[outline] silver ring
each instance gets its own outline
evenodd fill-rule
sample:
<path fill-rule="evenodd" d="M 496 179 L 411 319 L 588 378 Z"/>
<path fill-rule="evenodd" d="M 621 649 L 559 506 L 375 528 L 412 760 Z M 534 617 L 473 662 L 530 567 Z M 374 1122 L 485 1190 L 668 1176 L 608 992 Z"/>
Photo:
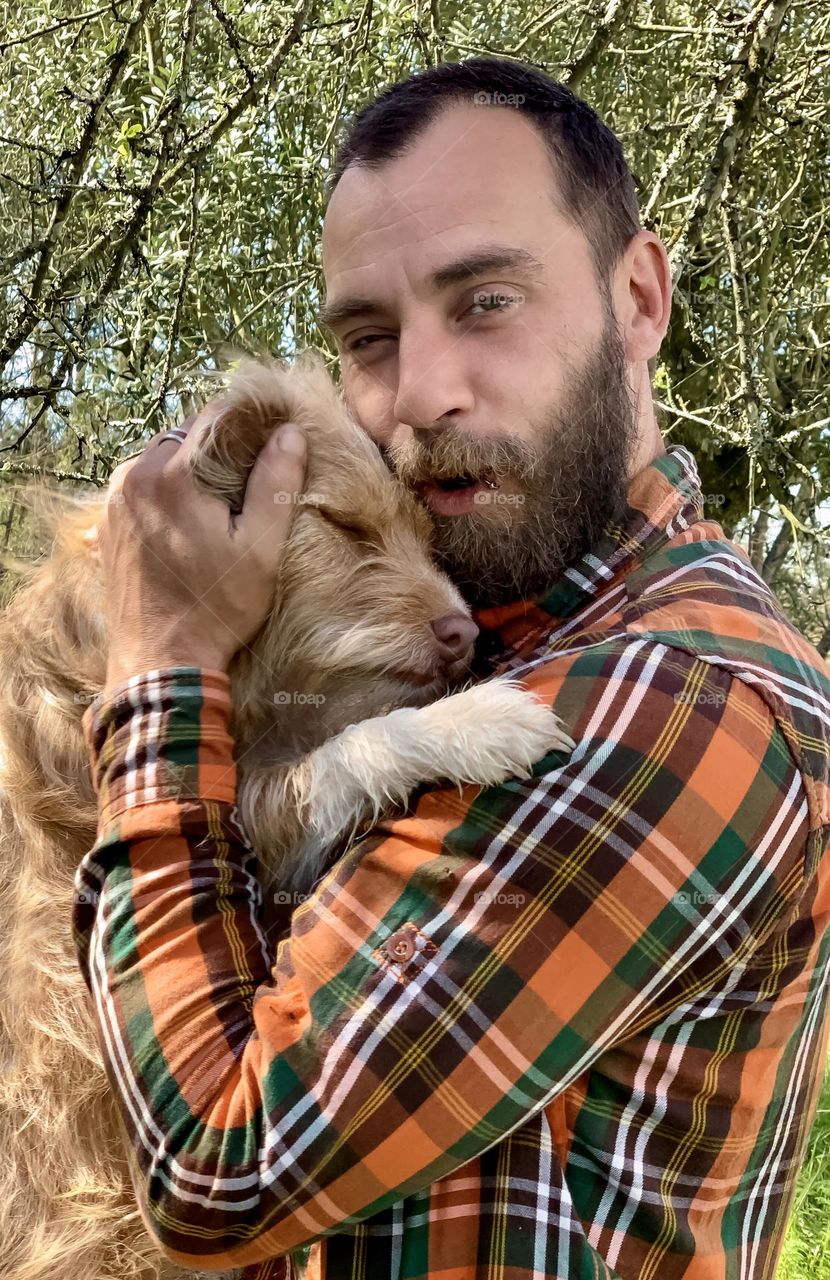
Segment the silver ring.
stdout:
<path fill-rule="evenodd" d="M 158 443 L 168 439 L 174 439 L 179 443 L 183 443 L 186 441 L 187 437 L 186 433 L 178 429 L 171 429 L 164 432 L 158 439 Z"/>

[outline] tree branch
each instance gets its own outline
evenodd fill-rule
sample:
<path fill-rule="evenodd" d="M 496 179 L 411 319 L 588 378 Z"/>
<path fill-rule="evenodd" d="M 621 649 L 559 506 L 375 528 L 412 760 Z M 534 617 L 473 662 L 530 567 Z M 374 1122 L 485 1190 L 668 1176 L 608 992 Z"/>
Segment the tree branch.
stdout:
<path fill-rule="evenodd" d="M 242 113 L 277 76 L 288 53 L 301 37 L 303 25 L 317 0 L 301 0 L 290 26 L 284 33 L 255 82 L 210 125 L 194 136 L 193 143 L 168 170 L 164 167 L 168 158 L 169 134 L 166 130 L 160 145 L 159 163 L 124 226 L 123 236 L 117 242 L 114 257 L 92 305 L 97 305 L 109 292 L 118 276 L 123 258 L 145 221 L 156 193 L 173 185 L 185 170 L 190 169 L 220 138 Z M 113 230 L 108 227 L 53 285 L 45 305 L 68 293 L 90 261 L 112 246 Z M 37 322 L 36 305 L 39 295 L 30 291 L 19 314 L 17 326 L 9 335 L 0 352 L 0 370 L 5 366 L 33 330 Z M 142 22 L 155 0 L 141 0 Z M 135 34 L 137 19 L 130 26 L 131 40 Z M 43 279 L 39 266 L 36 279 Z M 192 36 L 186 46 L 189 52 Z"/>
<path fill-rule="evenodd" d="M 596 25 L 591 40 L 583 53 L 566 68 L 562 78 L 569 88 L 575 92 L 609 45 L 615 33 L 634 7 L 634 0 L 609 0 L 605 13 Z"/>
<path fill-rule="evenodd" d="M 96 484 L 102 487 L 108 482 L 81 473 L 48 468 L 35 463 L 28 463 L 20 461 L 7 461 L 0 464 L 0 478 L 4 475 L 25 475 L 41 477 L 48 476 L 58 480 L 86 484 Z"/>
<path fill-rule="evenodd" d="M 81 14 L 64 18 L 53 23 L 49 26 L 5 42 L 0 43 L 0 53 L 4 53 L 8 49 L 48 35 L 67 26 L 88 21 L 98 16 L 113 13 L 113 7 L 110 3 L 97 9 Z"/>
<path fill-rule="evenodd" d="M 676 281 L 684 264 L 698 248 L 704 223 L 723 190 L 729 172 L 749 134 L 759 105 L 763 83 L 773 58 L 776 45 L 792 0 L 768 0 L 762 10 L 760 5 L 747 21 L 746 34 L 740 54 L 734 61 L 744 67 L 728 109 L 725 121 L 705 173 L 696 191 L 693 206 L 686 221 L 669 243 L 669 256 Z"/>
<path fill-rule="evenodd" d="M 17 319 L 17 325 L 8 335 L 0 351 L 0 369 L 4 368 L 37 323 L 35 305 L 39 300 L 53 253 L 56 247 L 62 227 L 82 176 L 97 135 L 104 106 L 115 89 L 125 69 L 133 42 L 155 0 L 139 0 L 139 8 L 135 18 L 128 23 L 117 48 L 111 58 L 108 72 L 98 93 L 90 104 L 80 139 L 75 149 L 67 157 L 71 162 L 66 181 L 55 203 L 49 226 L 39 247 L 40 257 L 35 270 L 35 275 Z"/>

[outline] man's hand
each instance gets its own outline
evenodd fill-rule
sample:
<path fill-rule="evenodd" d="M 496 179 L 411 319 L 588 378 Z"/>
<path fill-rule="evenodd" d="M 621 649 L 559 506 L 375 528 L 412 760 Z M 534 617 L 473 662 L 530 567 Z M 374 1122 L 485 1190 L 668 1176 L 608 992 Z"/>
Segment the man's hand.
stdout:
<path fill-rule="evenodd" d="M 235 652 L 252 638 L 263 623 L 272 604 L 280 561 L 305 477 L 305 437 L 293 423 L 274 430 L 261 451 L 248 479 L 242 513 L 233 517 L 226 502 L 207 494 L 193 479 L 187 463 L 217 406 L 209 404 L 179 429 L 187 433 L 184 443 L 157 434 L 137 458 L 118 465 L 111 476 L 106 520 L 98 538 L 105 575 L 110 642 L 106 680 L 109 685 L 156 666 L 187 665 L 226 669 Z M 291 495 L 289 500 L 274 501 L 276 493 Z"/>

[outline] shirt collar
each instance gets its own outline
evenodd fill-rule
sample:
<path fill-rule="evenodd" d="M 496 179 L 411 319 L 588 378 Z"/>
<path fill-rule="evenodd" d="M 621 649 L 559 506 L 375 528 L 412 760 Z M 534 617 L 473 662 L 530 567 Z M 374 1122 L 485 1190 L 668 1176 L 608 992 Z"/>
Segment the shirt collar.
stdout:
<path fill-rule="evenodd" d="M 472 611 L 481 633 L 477 646 L 477 657 L 486 664 L 507 652 L 533 647 L 542 636 L 613 585 L 678 532 L 703 518 L 703 501 L 695 458 L 684 446 L 674 445 L 631 479 L 627 494 L 627 509 L 618 523 L 607 525 L 600 539 L 538 597 L 496 606 L 484 606 Z"/>

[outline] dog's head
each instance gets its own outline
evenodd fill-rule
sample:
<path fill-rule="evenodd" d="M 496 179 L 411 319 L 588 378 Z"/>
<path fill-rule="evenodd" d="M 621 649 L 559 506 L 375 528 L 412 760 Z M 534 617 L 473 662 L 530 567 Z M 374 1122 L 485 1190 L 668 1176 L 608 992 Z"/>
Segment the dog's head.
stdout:
<path fill-rule="evenodd" d="M 279 579 L 273 611 L 259 636 L 236 656 L 233 673 L 243 674 L 244 702 L 273 703 L 275 681 L 283 700 L 306 697 L 318 690 L 356 691 L 355 719 L 393 705 L 412 705 L 433 699 L 459 683 L 468 667 L 476 631 L 462 596 L 430 558 L 431 521 L 428 512 L 391 474 L 375 444 L 352 420 L 320 357 L 307 353 L 289 368 L 275 362 L 241 362 L 193 460 L 198 482 L 240 511 L 249 470 L 271 430 L 287 420 L 299 423 L 308 433 L 307 485 L 297 505 Z M 275 492 L 274 501 L 288 500 L 288 495 Z"/>
<path fill-rule="evenodd" d="M 329 737 L 345 724 L 399 706 L 429 702 L 464 681 L 477 631 L 461 595 L 430 558 L 431 519 L 425 508 L 389 471 L 377 447 L 351 418 L 321 358 L 309 352 L 289 368 L 277 362 L 242 361 L 211 421 L 202 428 L 192 464 L 196 482 L 240 511 L 250 470 L 268 435 L 284 421 L 295 421 L 305 429 L 309 443 L 305 491 L 297 504 L 269 617 L 257 637 L 236 655 L 231 666 L 236 736 L 244 745 L 259 737 L 265 724 L 291 725 L 294 743 Z M 105 671 L 106 627 L 97 535 L 106 514 L 106 499 L 41 491 L 36 508 L 53 534 L 52 554 L 46 563 L 20 568 L 32 581 L 9 612 L 21 623 L 27 609 L 37 620 L 38 653 L 27 660 L 27 672 L 36 660 L 42 684 L 79 684 L 86 699 L 101 687 Z M 9 643 L 23 644 L 17 624 L 8 623 Z"/>

